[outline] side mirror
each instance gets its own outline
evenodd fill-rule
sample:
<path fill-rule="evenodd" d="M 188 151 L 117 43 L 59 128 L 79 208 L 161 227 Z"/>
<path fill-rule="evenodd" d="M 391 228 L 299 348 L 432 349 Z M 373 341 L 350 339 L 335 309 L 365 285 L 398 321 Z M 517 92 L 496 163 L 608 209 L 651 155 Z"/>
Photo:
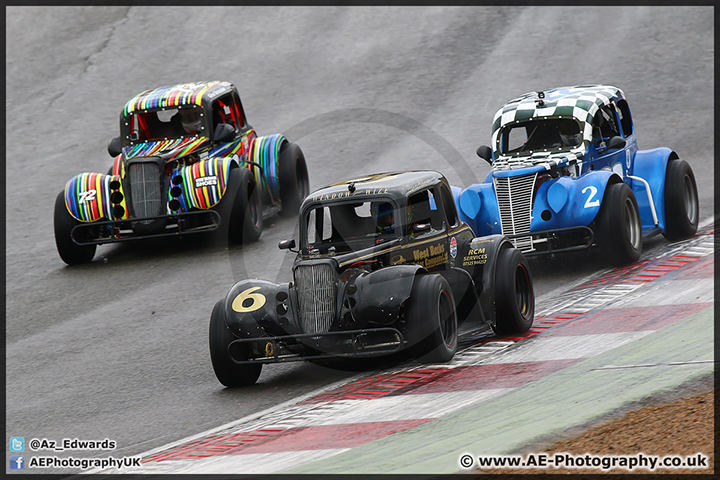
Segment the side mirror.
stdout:
<path fill-rule="evenodd" d="M 121 140 L 120 137 L 114 137 L 109 143 L 107 147 L 109 155 L 114 158 L 121 154 L 122 152 Z"/>
<path fill-rule="evenodd" d="M 489 146 L 482 145 L 476 150 L 476 154 L 481 158 L 483 159 L 490 164 L 492 164 L 492 151 Z"/>
<path fill-rule="evenodd" d="M 615 136 L 611 138 L 610 138 L 605 146 L 609 149 L 620 149 L 624 147 L 625 147 L 626 143 L 625 139 L 620 136 Z"/>
<path fill-rule="evenodd" d="M 430 231 L 431 227 L 431 225 L 427 223 L 419 223 L 411 226 L 410 230 L 412 234 L 419 234 L 424 233 Z"/>
<path fill-rule="evenodd" d="M 284 240 L 279 242 L 278 244 L 278 248 L 282 250 L 290 250 L 296 247 L 296 243 L 294 239 L 290 239 L 288 240 Z"/>
<path fill-rule="evenodd" d="M 214 142 L 220 142 L 225 143 L 234 140 L 235 136 L 235 129 L 231 125 L 224 123 L 219 123 L 216 127 L 214 131 Z"/>

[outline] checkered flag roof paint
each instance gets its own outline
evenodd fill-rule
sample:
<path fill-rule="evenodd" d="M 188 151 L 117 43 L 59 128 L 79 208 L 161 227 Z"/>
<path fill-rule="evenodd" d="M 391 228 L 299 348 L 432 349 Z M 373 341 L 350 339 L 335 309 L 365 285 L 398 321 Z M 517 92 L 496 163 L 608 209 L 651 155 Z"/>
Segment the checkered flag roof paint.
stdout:
<path fill-rule="evenodd" d="M 611 99 L 615 98 L 619 100 L 625 98 L 623 92 L 618 87 L 603 85 L 584 85 L 580 86 L 562 87 L 542 92 L 544 98 L 540 97 L 539 92 L 530 92 L 508 102 L 494 114 L 492 129 L 492 143 L 496 152 L 499 150 L 499 135 L 501 127 L 508 124 L 518 122 L 537 117 L 573 117 L 580 122 L 583 133 L 583 142 L 579 148 L 572 150 L 577 153 L 583 152 L 592 140 L 592 129 L 591 120 L 599 108 L 610 103 Z M 499 166 L 506 162 L 499 162 Z"/>

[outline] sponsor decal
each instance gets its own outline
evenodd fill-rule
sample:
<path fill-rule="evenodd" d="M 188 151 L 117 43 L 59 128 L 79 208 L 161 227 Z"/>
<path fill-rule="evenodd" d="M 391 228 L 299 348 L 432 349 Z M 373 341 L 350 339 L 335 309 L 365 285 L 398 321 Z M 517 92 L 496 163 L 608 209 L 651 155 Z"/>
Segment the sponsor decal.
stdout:
<path fill-rule="evenodd" d="M 450 254 L 453 259 L 456 258 L 457 252 L 457 242 L 455 237 L 452 237 L 450 241 Z"/>
<path fill-rule="evenodd" d="M 480 248 L 470 248 L 467 253 L 463 259 L 463 266 L 481 265 L 487 263 L 488 256 L 484 247 Z"/>
<path fill-rule="evenodd" d="M 445 263 L 448 261 L 448 255 L 444 245 L 441 243 L 436 245 L 431 245 L 424 249 L 417 249 L 412 251 L 414 263 L 421 265 L 428 269 L 436 267 Z"/>
<path fill-rule="evenodd" d="M 217 176 L 208 176 L 204 177 L 199 177 L 195 179 L 195 188 L 199 188 L 218 185 L 217 184 Z"/>

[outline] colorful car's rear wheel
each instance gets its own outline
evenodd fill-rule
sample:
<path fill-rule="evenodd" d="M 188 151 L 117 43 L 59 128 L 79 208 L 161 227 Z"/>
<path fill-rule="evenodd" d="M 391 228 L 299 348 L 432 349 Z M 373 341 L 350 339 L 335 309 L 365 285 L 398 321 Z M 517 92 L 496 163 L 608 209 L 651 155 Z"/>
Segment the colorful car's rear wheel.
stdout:
<path fill-rule="evenodd" d="M 286 141 L 281 147 L 279 154 L 279 185 L 281 204 L 282 204 L 281 215 L 287 216 L 296 214 L 302 202 L 309 193 L 309 180 L 307 168 L 303 152 L 298 145 Z"/>

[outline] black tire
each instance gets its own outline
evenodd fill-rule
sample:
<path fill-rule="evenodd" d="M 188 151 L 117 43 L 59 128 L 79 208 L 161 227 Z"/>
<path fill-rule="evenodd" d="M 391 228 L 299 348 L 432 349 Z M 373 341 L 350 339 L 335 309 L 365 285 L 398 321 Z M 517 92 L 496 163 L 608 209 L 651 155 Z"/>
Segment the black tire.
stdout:
<path fill-rule="evenodd" d="M 262 364 L 241 365 L 233 362 L 228 352 L 228 345 L 236 338 L 226 324 L 223 300 L 216 302 L 212 312 L 209 329 L 209 344 L 211 360 L 214 371 L 220 383 L 227 387 L 235 387 L 251 385 L 255 383 L 260 376 Z M 235 356 L 243 356 L 247 359 L 246 352 L 234 346 Z"/>
<path fill-rule="evenodd" d="M 600 248 L 600 252 L 606 262 L 614 266 L 621 266 L 636 262 L 640 257 L 642 250 L 642 228 L 639 210 L 635 197 L 630 187 L 623 183 L 614 183 L 607 186 L 601 207 L 596 220 L 596 234 Z"/>
<path fill-rule="evenodd" d="M 284 216 L 291 216 L 297 214 L 299 208 L 302 202 L 309 193 L 309 178 L 306 163 L 303 152 L 298 145 L 286 141 L 281 147 L 279 154 L 278 166 L 279 180 L 279 189 L 281 204 L 282 205 L 280 214 Z"/>
<path fill-rule="evenodd" d="M 215 241 L 220 245 L 256 242 L 263 230 L 262 202 L 254 177 L 249 169 L 241 168 L 231 168 L 229 176 L 227 190 L 218 204 L 213 209 L 219 213 L 221 217 L 220 225 L 214 233 Z"/>
<path fill-rule="evenodd" d="M 54 231 L 57 250 L 62 260 L 69 265 L 73 265 L 91 262 L 96 252 L 97 245 L 79 245 L 74 242 L 71 237 L 71 232 L 73 228 L 81 223 L 70 214 L 66 207 L 64 190 L 58 194 L 55 204 L 54 215 Z"/>
<path fill-rule="evenodd" d="M 533 325 L 535 300 L 532 278 L 527 260 L 520 250 L 513 248 L 504 248 L 498 254 L 495 277 L 495 323 L 494 330 L 496 334 L 502 335 L 522 333 L 528 331 Z"/>
<path fill-rule="evenodd" d="M 413 356 L 430 363 L 442 363 L 450 361 L 457 350 L 458 338 L 457 316 L 453 294 L 448 282 L 439 273 L 430 275 L 421 275 L 416 278 L 412 289 L 408 311 L 408 328 L 416 329 L 420 332 L 416 335 L 420 340 L 417 345 L 411 346 Z"/>
<path fill-rule="evenodd" d="M 684 160 L 674 159 L 668 163 L 665 182 L 665 231 L 663 235 L 669 240 L 673 241 L 693 236 L 697 231 L 699 215 L 699 209 L 697 187 L 693 171 L 689 165 Z"/>

